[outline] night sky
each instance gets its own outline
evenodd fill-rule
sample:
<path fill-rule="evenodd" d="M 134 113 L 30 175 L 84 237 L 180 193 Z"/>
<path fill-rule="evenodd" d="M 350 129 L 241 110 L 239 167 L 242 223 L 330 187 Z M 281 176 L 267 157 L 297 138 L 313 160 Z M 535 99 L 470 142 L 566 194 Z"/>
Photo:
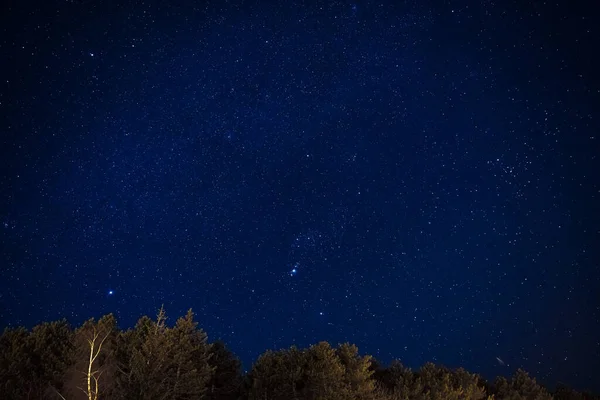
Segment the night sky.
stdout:
<path fill-rule="evenodd" d="M 549 386 L 561 381 L 580 389 L 598 389 L 597 372 L 600 368 L 600 156 L 598 18 L 594 11 L 566 2 L 482 1 L 307 2 L 229 1 L 117 2 L 88 1 L 4 2 L 0 23 L 0 326 L 31 325 L 64 317 L 75 324 L 113 311 L 123 329 L 132 326 L 142 314 L 154 315 L 163 302 L 172 322 L 191 306 L 210 340 L 223 339 L 248 368 L 262 351 L 327 340 L 333 344 L 348 341 L 385 363 L 396 357 L 413 369 L 429 361 L 493 376 L 511 374 L 520 366 Z"/>

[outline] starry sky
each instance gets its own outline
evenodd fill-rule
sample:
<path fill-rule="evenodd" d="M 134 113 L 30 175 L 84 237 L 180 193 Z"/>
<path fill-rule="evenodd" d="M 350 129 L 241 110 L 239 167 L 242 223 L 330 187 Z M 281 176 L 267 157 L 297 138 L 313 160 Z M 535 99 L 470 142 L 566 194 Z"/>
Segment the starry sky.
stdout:
<path fill-rule="evenodd" d="M 5 2 L 0 16 L 0 326 L 26 325 L 65 317 L 75 324 L 113 311 L 124 329 L 133 325 L 140 315 L 154 315 L 162 303 L 173 320 L 192 306 L 210 339 L 223 339 L 242 360 L 246 370 L 262 351 L 327 340 L 334 344 L 349 341 L 386 363 L 396 357 L 412 368 L 431 361 L 492 376 L 508 375 L 521 366 L 549 386 L 561 381 L 581 389 L 600 389 L 594 375 L 600 368 L 600 210 L 598 17 L 592 10 L 572 2 L 474 1 L 270 1 L 74 1 Z"/>

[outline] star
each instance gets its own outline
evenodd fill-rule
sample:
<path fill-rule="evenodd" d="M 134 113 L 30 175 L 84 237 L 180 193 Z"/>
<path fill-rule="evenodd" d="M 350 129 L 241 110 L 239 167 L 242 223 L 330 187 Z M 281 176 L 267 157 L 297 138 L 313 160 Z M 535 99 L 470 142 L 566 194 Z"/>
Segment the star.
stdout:
<path fill-rule="evenodd" d="M 299 262 L 295 262 L 290 272 L 290 276 L 293 276 L 297 274 L 299 266 L 300 266 Z"/>
<path fill-rule="evenodd" d="M 100 313 L 119 312 L 119 325 L 127 331 L 144 313 L 154 317 L 162 304 L 174 320 L 190 308 L 199 313 L 209 337 L 221 337 L 246 367 L 268 348 L 344 337 L 359 341 L 361 353 L 382 357 L 384 363 L 400 356 L 415 367 L 436 357 L 450 365 L 469 367 L 482 376 L 512 373 L 513 362 L 551 386 L 559 380 L 600 390 L 592 366 L 600 341 L 588 332 L 600 329 L 597 304 L 581 301 L 595 289 L 600 246 L 594 246 L 600 209 L 590 199 L 600 192 L 589 171 L 600 170 L 590 99 L 594 77 L 589 60 L 572 54 L 591 54 L 594 20 L 557 3 L 536 6 L 536 12 L 505 12 L 492 1 L 468 8 L 453 2 L 442 8 L 414 0 L 406 7 L 352 0 L 323 7 L 284 2 L 276 8 L 259 1 L 240 24 L 219 23 L 240 14 L 234 5 L 198 11 L 194 1 L 130 8 L 134 19 L 118 18 L 102 25 L 103 10 L 77 6 L 35 29 L 20 29 L 32 21 L 45 19 L 44 10 L 23 6 L 5 31 L 16 40 L 3 50 L 8 58 L 24 61 L 2 67 L 0 93 L 11 92 L 11 102 L 1 99 L 3 139 L 0 156 L 10 168 L 0 168 L 0 250 L 12 291 L 2 299 L 0 334 L 7 325 L 31 328 L 45 319 L 101 317 Z M 551 316 L 568 310 L 574 318 L 548 335 L 535 333 L 555 323 Z M 40 49 L 39 35 L 63 40 L 65 47 Z M 186 40 L 209 25 L 210 41 Z M 335 35 L 328 29 L 306 29 L 317 21 L 335 23 Z M 558 24 L 539 15 L 561 15 L 577 25 Z M 45 108 L 36 106 L 50 96 L 54 118 L 45 118 Z M 499 324 L 490 329 L 485 323 L 491 307 Z M 534 341 L 513 334 L 524 330 L 536 336 Z M 507 27 L 516 24 L 529 34 L 525 37 Z M 277 332 L 254 341 L 271 325 Z M 550 369 L 555 360 L 563 360 L 565 369 Z M 41 143 L 25 141 L 33 131 Z M 528 360 L 518 351 L 536 353 Z M 512 75 L 515 59 L 521 74 Z M 118 295 L 112 284 L 127 291 Z M 39 267 L 48 272 L 38 280 Z M 275 303 L 276 313 L 264 308 Z"/>

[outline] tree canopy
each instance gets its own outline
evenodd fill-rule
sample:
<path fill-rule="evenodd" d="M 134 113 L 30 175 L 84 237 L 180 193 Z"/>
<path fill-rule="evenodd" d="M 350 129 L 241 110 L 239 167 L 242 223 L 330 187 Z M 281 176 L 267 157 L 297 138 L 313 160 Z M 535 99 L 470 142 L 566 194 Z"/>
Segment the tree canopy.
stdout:
<path fill-rule="evenodd" d="M 155 318 L 142 316 L 132 329 L 120 330 L 113 315 L 85 321 L 80 327 L 72 328 L 65 320 L 41 323 L 30 330 L 21 327 L 5 329 L 0 338 L 0 391 L 2 399 L 171 400 L 386 400 L 550 400 L 583 400 L 600 398 L 588 393 L 579 392 L 560 384 L 553 392 L 545 388 L 526 372 L 520 369 L 511 377 L 497 377 L 492 383 L 462 368 L 452 369 L 429 362 L 414 371 L 397 360 L 384 367 L 369 355 L 361 355 L 355 344 L 343 343 L 335 347 L 326 342 L 321 342 L 304 349 L 295 347 L 277 350 L 268 350 L 259 357 L 247 374 L 242 374 L 241 363 L 222 341 L 209 343 L 207 335 L 199 326 L 191 309 L 169 327 L 165 310 L 161 308 Z"/>

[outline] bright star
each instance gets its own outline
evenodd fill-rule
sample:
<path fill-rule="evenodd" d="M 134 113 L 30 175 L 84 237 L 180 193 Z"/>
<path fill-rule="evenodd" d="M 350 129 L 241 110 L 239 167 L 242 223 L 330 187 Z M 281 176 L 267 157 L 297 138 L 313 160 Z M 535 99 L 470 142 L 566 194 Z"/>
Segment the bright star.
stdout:
<path fill-rule="evenodd" d="M 114 293 L 114 291 L 113 290 L 109 290 L 108 293 L 109 295 L 113 295 Z"/>
<path fill-rule="evenodd" d="M 292 267 L 291 271 L 290 272 L 290 276 L 293 276 L 297 274 L 298 270 L 298 269 L 300 265 L 297 261 Z"/>

